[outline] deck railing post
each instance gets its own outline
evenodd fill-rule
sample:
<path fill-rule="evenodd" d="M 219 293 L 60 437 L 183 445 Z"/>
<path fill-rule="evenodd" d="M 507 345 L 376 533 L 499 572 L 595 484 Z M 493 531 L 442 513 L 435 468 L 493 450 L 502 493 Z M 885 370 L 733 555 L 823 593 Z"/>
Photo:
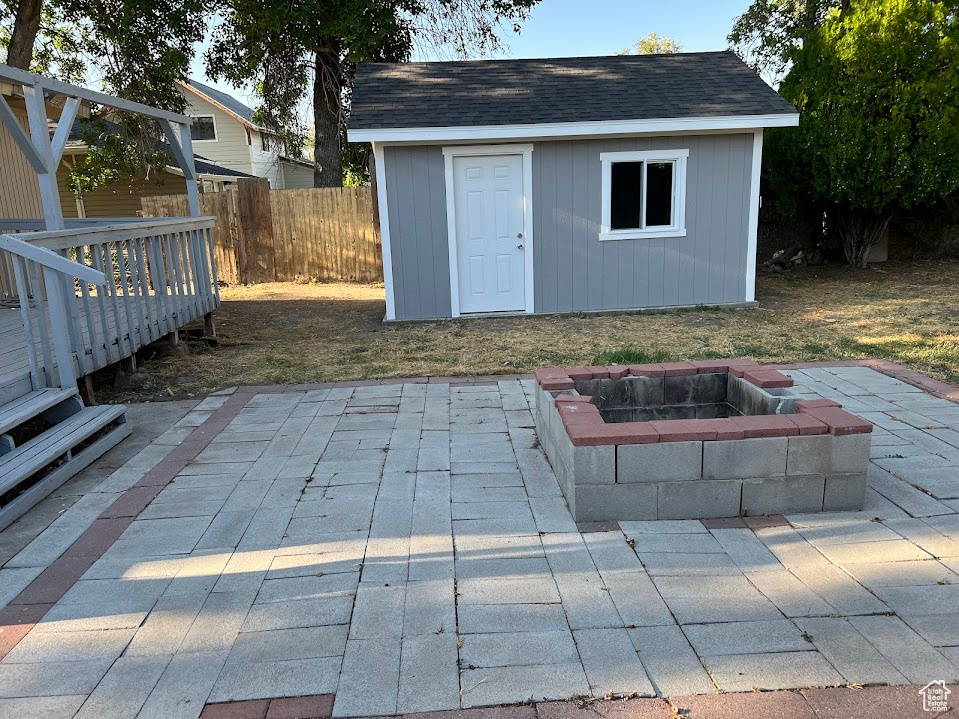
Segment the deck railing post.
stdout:
<path fill-rule="evenodd" d="M 47 305 L 49 310 L 54 348 L 60 388 L 77 390 L 76 376 L 73 365 L 73 355 L 70 344 L 66 310 L 60 279 L 57 272 L 44 266 L 43 274 L 47 295 Z"/>

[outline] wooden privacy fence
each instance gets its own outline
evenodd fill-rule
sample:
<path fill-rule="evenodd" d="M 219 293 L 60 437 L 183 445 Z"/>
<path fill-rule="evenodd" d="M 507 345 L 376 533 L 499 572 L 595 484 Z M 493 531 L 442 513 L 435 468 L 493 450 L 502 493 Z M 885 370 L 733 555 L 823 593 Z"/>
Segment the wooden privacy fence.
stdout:
<path fill-rule="evenodd" d="M 378 234 L 374 225 L 372 192 L 370 187 L 270 190 L 267 179 L 239 180 L 237 190 L 203 194 L 200 198 L 200 214 L 216 216 L 217 220 L 213 234 L 215 253 L 220 279 L 228 283 L 248 284 L 309 278 L 325 281 L 379 282 L 383 280 L 382 256 Z M 183 215 L 187 206 L 187 195 L 142 197 L 143 215 L 161 217 Z"/>

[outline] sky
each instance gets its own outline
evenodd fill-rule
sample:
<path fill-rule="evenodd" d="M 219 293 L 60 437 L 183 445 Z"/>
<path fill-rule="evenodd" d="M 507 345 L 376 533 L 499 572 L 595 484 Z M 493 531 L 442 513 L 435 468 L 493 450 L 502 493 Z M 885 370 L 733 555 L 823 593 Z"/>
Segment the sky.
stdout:
<path fill-rule="evenodd" d="M 522 58 L 529 57 L 561 57 L 615 54 L 653 31 L 680 41 L 683 51 L 724 50 L 727 46 L 726 37 L 734 21 L 751 4 L 749 0 L 543 0 L 534 10 L 518 36 L 509 31 L 504 37 L 507 48 L 496 57 Z M 253 100 L 247 91 L 236 89 L 225 83 L 212 83 L 205 79 L 202 57 L 205 45 L 194 60 L 192 72 L 194 77 L 251 104 Z"/>

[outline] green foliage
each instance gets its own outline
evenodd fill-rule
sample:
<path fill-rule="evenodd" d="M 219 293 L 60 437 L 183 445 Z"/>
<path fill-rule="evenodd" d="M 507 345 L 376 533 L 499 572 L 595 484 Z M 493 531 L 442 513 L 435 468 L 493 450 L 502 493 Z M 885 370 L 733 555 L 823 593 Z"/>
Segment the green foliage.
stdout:
<path fill-rule="evenodd" d="M 959 190 L 959 27 L 954 3 L 934 0 L 854 0 L 844 7 L 830 10 L 817 27 L 804 33 L 801 44 L 786 52 L 791 66 L 779 90 L 801 113 L 800 127 L 769 131 L 766 152 L 769 181 L 777 196 L 791 207 L 813 207 L 827 214 L 830 229 L 840 237 L 848 262 L 863 267 L 869 248 L 883 237 L 891 219 L 906 212 L 938 206 Z"/>
<path fill-rule="evenodd" d="M 538 0 L 300 0 L 225 0 L 224 22 L 217 28 L 206 56 L 208 75 L 240 86 L 252 80 L 261 102 L 258 110 L 268 127 L 294 128 L 301 141 L 305 137 L 298 108 L 312 95 L 315 141 L 314 156 L 322 172 L 335 165 L 337 174 L 365 172 L 355 158 L 341 156 L 354 69 L 357 62 L 407 61 L 416 45 L 429 49 L 449 48 L 457 55 L 483 54 L 499 46 L 499 33 L 504 23 L 516 29 Z M 324 180 L 331 185 L 333 178 L 327 174 Z M 335 184 L 341 183 L 342 175 L 335 178 Z"/>
<path fill-rule="evenodd" d="M 834 203 L 880 213 L 892 207 L 906 208 L 929 203 L 953 192 L 959 185 L 959 68 L 957 61 L 959 26 L 941 2 L 886 0 L 882 2 L 858 2 L 849 13 L 833 14 L 802 50 L 795 53 L 795 64 L 779 91 L 801 111 L 802 121 L 798 131 L 791 132 L 790 152 L 793 163 L 804 163 L 812 195 Z"/>
<path fill-rule="evenodd" d="M 842 5 L 845 0 L 754 0 L 748 9 L 737 18 L 727 40 L 736 53 L 755 69 L 773 82 L 780 80 L 790 64 L 792 54 L 803 45 L 804 38 L 817 29 L 829 11 Z"/>
<path fill-rule="evenodd" d="M 204 38 L 207 13 L 217 0 L 43 0 L 41 7 L 41 26 L 33 48 L 32 70 L 81 84 L 89 73 L 94 72 L 101 80 L 103 90 L 114 95 L 176 112 L 186 111 L 186 98 L 179 92 L 178 83 L 187 79 L 196 44 Z M 168 157 L 159 126 L 152 120 L 122 113 L 113 113 L 109 123 L 85 127 L 82 134 L 90 147 L 89 155 L 71 172 L 70 184 L 76 190 L 89 191 L 98 186 L 129 177 L 148 180 L 158 179 Z M 11 15 L 16 9 L 16 0 L 3 0 L 8 10 L 0 24 L 0 45 L 9 46 L 13 26 Z"/>
<path fill-rule="evenodd" d="M 99 187 L 116 183 L 131 178 L 143 178 L 163 185 L 163 171 L 166 166 L 174 163 L 173 157 L 160 146 L 155 146 L 148 152 L 143 151 L 145 143 L 139 135 L 130 135 L 131 131 L 138 132 L 142 130 L 139 118 L 131 118 L 129 123 L 118 125 L 98 119 L 78 122 L 81 137 L 89 148 L 84 158 L 72 168 L 68 178 L 68 185 L 71 191 L 82 195 Z"/>
<path fill-rule="evenodd" d="M 650 32 L 648 35 L 638 40 L 635 46 L 623 50 L 617 55 L 635 55 L 662 54 L 676 53 L 681 52 L 682 48 L 680 42 L 673 38 L 666 36 L 662 36 L 655 32 Z"/>
<path fill-rule="evenodd" d="M 34 44 L 33 59 L 30 67 L 31 71 L 72 83 L 82 82 L 86 65 L 81 55 L 83 51 L 83 41 L 77 27 L 66 20 L 62 7 L 46 2 L 41 8 L 40 28 Z M 9 45 L 13 30 L 14 20 L 18 4 L 17 0 L 1 0 L 2 14 L 0 18 L 0 46 L 5 50 Z"/>
<path fill-rule="evenodd" d="M 877 214 L 933 204 L 959 189 L 959 25 L 953 8 L 932 0 L 860 0 L 846 13 L 833 12 L 802 50 L 794 53 L 794 65 L 779 91 L 801 111 L 801 127 L 791 134 L 792 161 L 804 165 L 812 196 L 834 204 Z"/>
<path fill-rule="evenodd" d="M 658 349 L 647 350 L 634 346 L 630 346 L 612 350 L 601 351 L 592 358 L 593 365 L 612 365 L 639 364 L 658 363 L 672 361 L 672 356 L 668 352 Z"/>
<path fill-rule="evenodd" d="M 62 6 L 65 17 L 80 30 L 85 54 L 102 77 L 103 86 L 107 91 L 128 99 L 182 113 L 186 106 L 186 100 L 178 90 L 177 83 L 187 78 L 191 61 L 195 53 L 194 46 L 203 39 L 206 27 L 205 13 L 210 7 L 202 0 L 53 0 Z"/>

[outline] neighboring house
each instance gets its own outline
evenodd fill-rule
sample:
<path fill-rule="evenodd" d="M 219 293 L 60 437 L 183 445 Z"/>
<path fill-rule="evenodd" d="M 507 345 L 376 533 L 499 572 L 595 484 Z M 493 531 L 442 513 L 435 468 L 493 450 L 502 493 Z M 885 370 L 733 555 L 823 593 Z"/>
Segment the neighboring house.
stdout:
<path fill-rule="evenodd" d="M 69 188 L 68 175 L 74 165 L 82 162 L 89 148 L 83 138 L 84 120 L 77 120 L 72 128 L 58 172 L 58 186 L 64 217 L 137 217 L 142 211 L 141 197 L 186 194 L 186 186 L 182 171 L 175 166 L 168 166 L 160 178 L 129 178 L 104 185 L 80 195 L 75 193 Z M 240 179 L 253 177 L 248 174 L 212 163 L 200 155 L 195 155 L 194 162 L 198 182 L 202 191 L 209 192 L 222 191 L 231 187 Z M 98 122 L 103 123 L 108 131 L 117 127 L 109 121 L 99 117 Z M 159 149 L 168 147 L 164 142 Z"/>
<path fill-rule="evenodd" d="M 191 79 L 188 83 L 181 83 L 181 89 L 188 102 L 187 114 L 193 118 L 192 137 L 195 151 L 220 165 L 259 177 L 268 178 L 273 189 L 313 188 L 314 179 L 313 163 L 287 156 L 283 136 L 253 122 L 253 110 L 234 97 Z"/>
<path fill-rule="evenodd" d="M 141 213 L 141 197 L 159 195 L 184 194 L 187 189 L 181 171 L 175 167 L 167 167 L 162 178 L 150 181 L 132 177 L 100 187 L 81 196 L 76 195 L 69 189 L 68 178 L 71 168 L 82 160 L 88 149 L 81 137 L 81 129 L 90 116 L 88 105 L 82 105 L 80 115 L 73 127 L 57 172 L 57 183 L 63 215 L 68 218 L 85 217 L 134 217 Z M 35 173 L 6 129 L 0 125 L 0 218 L 23 219 L 40 217 L 43 213 L 41 199 Z M 214 191 L 224 189 L 239 179 L 251 175 L 215 165 L 197 155 L 195 162 L 198 179 L 205 190 Z M 27 128 L 26 110 L 22 98 L 10 84 L 0 84 L 0 92 L 21 124 Z M 59 118 L 60 108 L 48 101 L 47 110 L 49 118 Z M 56 129 L 56 119 L 48 121 L 51 133 Z M 110 127 L 109 121 L 101 120 Z"/>
<path fill-rule="evenodd" d="M 351 142 L 373 142 L 383 252 L 388 320 L 429 319 L 493 313 L 550 313 L 709 305 L 739 305 L 754 302 L 760 167 L 764 127 L 797 126 L 799 113 L 731 52 L 638 56 L 361 65 L 357 68 L 348 136 Z"/>

